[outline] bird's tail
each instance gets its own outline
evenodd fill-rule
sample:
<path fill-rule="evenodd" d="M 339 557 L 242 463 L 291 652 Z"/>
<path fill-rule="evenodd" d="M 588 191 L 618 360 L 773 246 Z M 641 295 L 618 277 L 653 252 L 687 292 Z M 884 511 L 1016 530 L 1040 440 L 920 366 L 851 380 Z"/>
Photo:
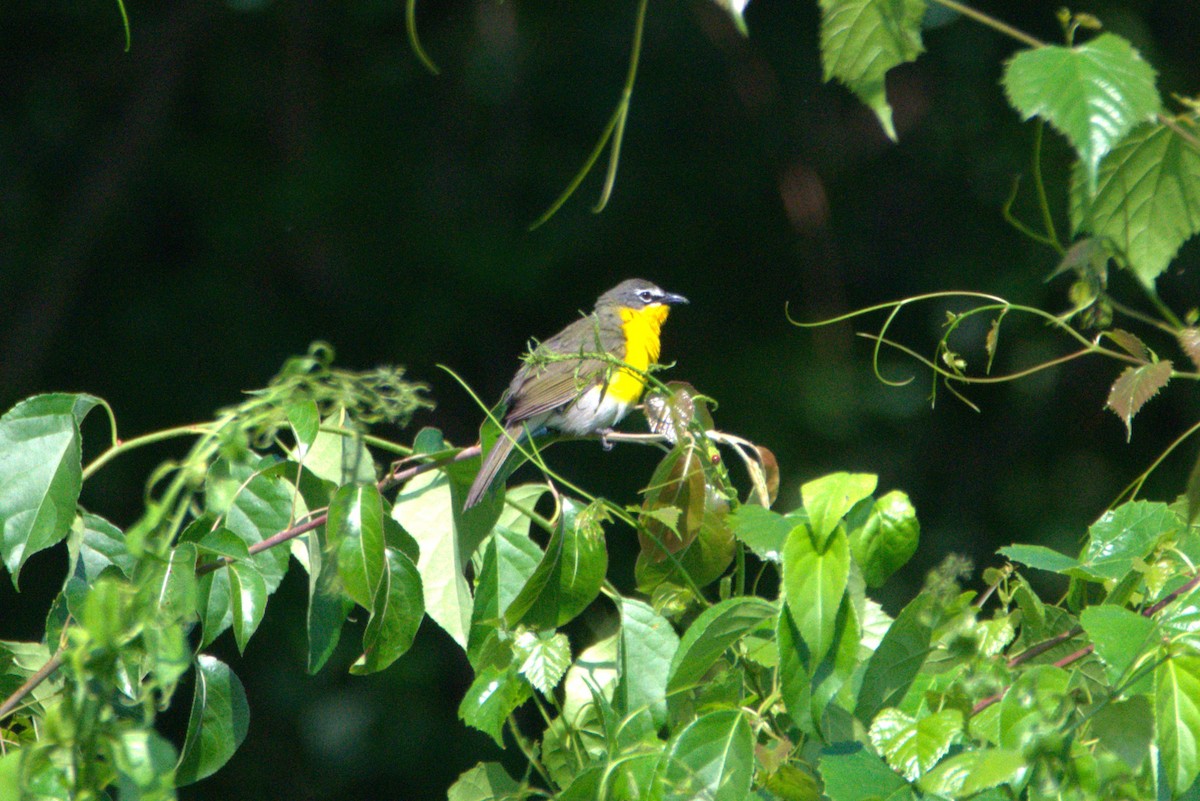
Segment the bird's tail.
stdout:
<path fill-rule="evenodd" d="M 515 441 L 522 435 L 524 429 L 522 425 L 508 426 L 484 456 L 480 469 L 469 491 L 464 504 L 464 511 L 476 505 L 487 492 L 502 469 L 513 449 Z"/>

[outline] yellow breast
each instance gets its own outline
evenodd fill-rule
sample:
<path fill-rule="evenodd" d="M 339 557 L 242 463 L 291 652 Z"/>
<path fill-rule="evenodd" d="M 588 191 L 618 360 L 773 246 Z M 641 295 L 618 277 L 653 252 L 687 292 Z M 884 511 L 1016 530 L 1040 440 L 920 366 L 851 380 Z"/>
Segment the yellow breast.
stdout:
<path fill-rule="evenodd" d="M 635 403 L 641 396 L 645 383 L 643 374 L 651 365 L 656 363 L 660 353 L 660 329 L 669 312 L 669 306 L 657 304 L 640 309 L 623 308 L 618 310 L 626 342 L 624 361 L 635 370 L 621 368 L 607 387 L 607 393 L 626 403 Z"/>

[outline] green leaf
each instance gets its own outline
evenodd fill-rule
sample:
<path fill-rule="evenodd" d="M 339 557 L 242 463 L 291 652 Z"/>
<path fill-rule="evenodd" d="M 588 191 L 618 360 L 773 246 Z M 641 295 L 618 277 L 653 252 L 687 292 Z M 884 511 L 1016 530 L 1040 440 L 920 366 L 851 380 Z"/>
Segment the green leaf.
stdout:
<path fill-rule="evenodd" d="M 1169 382 L 1172 375 L 1173 365 L 1169 359 L 1146 364 L 1126 367 L 1112 385 L 1105 405 L 1121 418 L 1127 429 L 1127 441 L 1132 438 L 1132 420 L 1145 403 L 1155 396 Z"/>
<path fill-rule="evenodd" d="M 764 622 L 778 614 L 776 605 L 754 596 L 744 596 L 725 600 L 705 610 L 693 622 L 683 636 L 671 662 L 667 687 L 668 697 L 689 689 L 699 682 L 726 650 Z"/>
<path fill-rule="evenodd" d="M 809 519 L 809 523 L 814 541 L 823 552 L 826 540 L 834 531 L 843 517 L 860 501 L 870 496 L 877 486 L 877 476 L 870 474 L 853 474 L 840 472 L 827 475 L 804 484 L 801 488 L 802 502 Z"/>
<path fill-rule="evenodd" d="M 319 411 L 316 402 L 311 399 L 294 401 L 287 408 L 287 416 L 294 435 L 298 444 L 306 447 L 312 445 L 319 433 L 320 421 Z"/>
<path fill-rule="evenodd" d="M 1200 739 L 1200 657 L 1173 655 L 1160 662 L 1155 671 L 1155 715 L 1158 747 L 1168 784 L 1175 796 L 1181 794 L 1194 783 L 1200 770 L 1200 751 L 1197 746 Z"/>
<path fill-rule="evenodd" d="M 836 615 L 848 585 L 850 562 L 849 544 L 845 535 L 837 530 L 825 541 L 825 548 L 819 550 L 814 541 L 814 536 L 807 525 L 801 524 L 792 529 L 784 548 L 783 571 L 784 595 L 800 635 L 808 646 L 814 664 L 822 660 L 832 644 L 836 627 Z"/>
<path fill-rule="evenodd" d="M 387 568 L 381 580 L 363 638 L 364 653 L 351 668 L 351 673 L 366 674 L 384 669 L 407 651 L 413 642 L 424 615 L 424 603 L 420 576 L 416 566 L 406 555 L 393 549 L 386 549 Z"/>
<path fill-rule="evenodd" d="M 122 731 L 111 745 L 113 763 L 117 773 L 117 787 L 122 801 L 142 800 L 155 801 L 174 799 L 176 754 L 173 745 L 152 729 L 135 728 Z"/>
<path fill-rule="evenodd" d="M 181 543 L 171 550 L 167 563 L 159 565 L 160 572 L 156 572 L 154 581 L 143 586 L 153 593 L 156 605 L 167 620 L 191 622 L 197 618 L 197 582 L 195 573 L 197 553 L 196 547 L 190 543 Z"/>
<path fill-rule="evenodd" d="M 905 492 L 896 490 L 888 493 L 874 502 L 869 515 L 863 525 L 852 529 L 849 534 L 850 549 L 868 587 L 877 587 L 882 585 L 886 579 L 907 562 L 916 551 L 919 539 L 919 525 L 914 508 Z"/>
<path fill-rule="evenodd" d="M 138 560 L 129 553 L 122 531 L 102 517 L 86 512 L 82 517 L 82 529 L 76 573 L 87 583 L 93 583 L 107 567 L 114 567 L 127 577 L 131 577 Z"/>
<path fill-rule="evenodd" d="M 523 625 L 537 629 L 551 629 L 565 624 L 584 610 L 598 594 L 607 570 L 607 554 L 603 531 L 596 516 L 604 514 L 602 506 L 594 504 L 577 515 L 568 524 L 567 515 L 561 515 L 542 558 L 534 572 L 504 612 L 508 627 Z"/>
<path fill-rule="evenodd" d="M 571 664 L 570 644 L 565 635 L 560 632 L 541 632 L 537 633 L 526 630 L 519 633 L 514 640 L 514 654 L 519 665 L 518 672 L 527 679 L 532 686 L 543 694 L 549 696 L 556 688 Z"/>
<path fill-rule="evenodd" d="M 266 584 L 262 575 L 251 562 L 232 562 L 225 568 L 229 573 L 230 591 L 232 611 L 232 623 L 235 639 L 240 653 L 244 653 L 246 645 L 261 622 L 264 615 L 268 597 Z"/>
<path fill-rule="evenodd" d="M 483 660 L 493 657 L 488 645 L 494 644 L 500 630 L 500 623 L 506 610 L 528 582 L 543 557 L 541 549 L 526 534 L 516 533 L 498 526 L 485 549 L 481 566 L 478 572 L 467 646 L 467 656 L 473 668 L 478 671 L 483 665 Z"/>
<path fill-rule="evenodd" d="M 355 424 L 344 408 L 337 408 L 321 422 L 328 428 L 341 428 L 342 432 L 317 430 L 311 440 L 305 440 L 297 429 L 298 446 L 290 458 L 300 463 L 315 476 L 336 486 L 352 484 L 373 484 L 377 482 L 376 467 L 361 435 L 354 430 Z M 295 429 L 296 422 L 291 419 L 292 411 L 289 407 L 289 419 Z M 304 419 L 301 424 L 309 424 Z"/>
<path fill-rule="evenodd" d="M 619 651 L 620 678 L 617 691 L 618 709 L 623 715 L 631 715 L 649 709 L 656 726 L 661 726 L 666 720 L 666 686 L 673 657 L 679 646 L 679 639 L 669 622 L 654 611 L 648 604 L 634 599 L 620 598 L 621 625 Z"/>
<path fill-rule="evenodd" d="M 307 670 L 311 674 L 318 672 L 332 654 L 339 640 L 344 623 L 354 605 L 341 590 L 335 561 L 327 558 L 326 527 L 321 527 L 305 535 L 309 566 L 309 591 L 306 621 L 307 645 Z"/>
<path fill-rule="evenodd" d="M 1083 165 L 1077 166 L 1072 176 L 1071 197 L 1071 220 L 1076 234 L 1087 233 L 1106 239 L 1122 252 L 1129 267 L 1145 286 L 1152 288 L 1157 277 L 1165 271 L 1183 243 L 1200 230 L 1200 152 L 1170 127 L 1158 124 L 1145 124 L 1134 130 L 1100 164 L 1095 196 L 1091 197 L 1088 178 Z"/>
<path fill-rule="evenodd" d="M 57 543 L 67 536 L 76 516 L 76 504 L 82 484 L 80 424 L 86 415 L 101 400 L 89 395 L 53 394 L 36 396 L 17 404 L 0 418 L 0 554 L 17 588 L 20 569 L 30 556 Z"/>
<path fill-rule="evenodd" d="M 199 552 L 214 556 L 227 558 L 233 560 L 249 560 L 250 556 L 247 544 L 242 538 L 223 526 L 219 526 L 195 541 L 195 545 Z"/>
<path fill-rule="evenodd" d="M 1012 560 L 1036 569 L 1059 573 L 1066 573 L 1071 570 L 1079 567 L 1079 561 L 1044 546 L 1036 545 L 1015 544 L 998 549 L 998 553 Z"/>
<path fill-rule="evenodd" d="M 211 775 L 223 766 L 243 742 L 248 730 L 249 710 L 242 684 L 228 666 L 214 657 L 202 654 L 196 657 L 195 691 L 185 741 L 176 771 L 176 781 L 179 786 L 190 784 Z"/>
<path fill-rule="evenodd" d="M 510 714 L 531 696 L 530 685 L 510 666 L 502 667 L 488 666 L 478 673 L 459 706 L 458 715 L 464 723 L 491 736 L 498 746 L 503 747 L 503 725 Z"/>
<path fill-rule="evenodd" d="M 1149 748 L 1154 736 L 1154 714 L 1147 695 L 1134 695 L 1127 700 L 1111 702 L 1096 712 L 1089 722 L 1092 733 L 1103 747 L 1120 757 L 1129 766 L 1139 766 L 1149 755 Z"/>
<path fill-rule="evenodd" d="M 872 722 L 869 732 L 871 742 L 883 755 L 890 766 L 911 781 L 915 781 L 934 767 L 949 750 L 954 743 L 960 740 L 963 732 L 963 716 L 961 711 L 956 709 L 944 709 L 939 712 L 914 718 L 894 708 L 888 708 L 881 711 Z"/>
<path fill-rule="evenodd" d="M 374 485 L 345 485 L 338 490 L 330 506 L 326 532 L 330 554 L 336 561 L 337 573 L 348 596 L 365 609 L 373 608 L 376 594 L 385 571 L 385 545 L 382 520 L 383 513 L 382 500 L 378 490 Z"/>
<path fill-rule="evenodd" d="M 1095 647 L 1095 652 L 1104 663 L 1109 682 L 1116 685 L 1129 667 L 1143 653 L 1155 629 L 1155 622 L 1142 615 L 1116 605 L 1099 605 L 1085 608 L 1080 616 L 1080 624 Z"/>
<path fill-rule="evenodd" d="M 705 798 L 714 801 L 740 801 L 748 796 L 754 771 L 754 736 L 741 710 L 721 710 L 701 716 L 683 730 L 670 748 L 665 777 L 668 789 L 663 798 L 672 800 Z"/>
<path fill-rule="evenodd" d="M 224 517 L 224 524 L 249 546 L 253 546 L 290 526 L 293 507 L 293 487 L 281 477 L 264 474 L 276 462 L 263 458 L 236 462 L 223 459 L 213 464 L 206 478 L 206 504 L 208 512 Z M 266 582 L 268 594 L 273 594 L 286 572 L 290 560 L 287 548 L 277 547 L 264 550 L 250 557 Z M 220 577 L 217 581 L 225 581 L 224 570 L 213 574 Z M 227 627 L 232 619 L 225 619 L 222 623 Z"/>
<path fill-rule="evenodd" d="M 748 546 L 762 561 L 781 562 L 784 544 L 791 529 L 796 525 L 797 521 L 756 504 L 745 504 L 737 508 L 728 518 L 728 523 L 736 538 Z"/>
<path fill-rule="evenodd" d="M 22 795 L 21 767 L 24 754 L 22 749 L 12 748 L 0 757 L 0 798 L 21 799 Z"/>
<path fill-rule="evenodd" d="M 922 594 L 908 604 L 891 624 L 879 645 L 867 663 L 855 709 L 855 716 L 864 723 L 869 723 L 881 709 L 899 704 L 914 681 L 931 650 L 932 633 L 930 604 L 931 596 Z"/>
<path fill-rule="evenodd" d="M 820 762 L 820 770 L 824 783 L 825 794 L 833 801 L 864 801 L 887 798 L 896 791 L 906 786 L 905 782 L 879 757 L 857 742 L 837 743 L 823 751 Z"/>
<path fill-rule="evenodd" d="M 420 547 L 420 557 L 416 565 L 421 576 L 426 613 L 462 647 L 466 647 L 471 618 L 472 598 L 465 576 L 465 562 L 458 544 L 451 489 L 448 481 L 440 472 L 432 471 L 411 480 L 397 496 L 392 513 L 393 518 L 416 539 Z"/>
<path fill-rule="evenodd" d="M 1018 784 L 1023 778 L 1029 764 L 1027 758 L 1018 751 L 985 748 L 961 753 L 944 761 L 920 779 L 919 786 L 925 792 L 956 799 L 969 797 L 984 790 L 1004 784 Z"/>
<path fill-rule="evenodd" d="M 803 731 L 812 735 L 816 729 L 812 713 L 812 683 L 811 679 L 812 665 L 811 653 L 808 646 L 801 637 L 792 615 L 785 602 L 779 612 L 776 628 L 776 640 L 779 654 L 778 663 L 780 691 L 785 707 L 795 723 Z"/>
<path fill-rule="evenodd" d="M 888 137 L 894 142 L 897 138 L 885 92 L 885 76 L 890 69 L 900 64 L 914 61 L 924 49 L 921 37 L 921 24 L 926 8 L 926 0 L 821 0 L 822 18 L 820 32 L 820 45 L 825 81 L 836 78 L 846 85 L 874 112 Z"/>
<path fill-rule="evenodd" d="M 1045 732 L 1059 726 L 1057 722 L 1071 676 L 1063 669 L 1050 665 L 1038 665 L 1024 672 L 1008 690 L 1001 701 L 1000 724 L 1000 746 L 1006 749 L 1019 750 L 1035 742 Z"/>
<path fill-rule="evenodd" d="M 611 701 L 618 679 L 618 635 L 611 635 L 597 641 L 580 653 L 568 670 L 563 685 L 562 716 L 570 727 L 578 728 L 581 723 L 581 716 L 587 713 L 595 703 L 594 691 L 603 698 Z"/>
<path fill-rule="evenodd" d="M 1081 558 L 1081 573 L 1091 577 L 1119 581 L 1134 568 L 1135 561 L 1143 559 L 1162 540 L 1178 531 L 1182 527 L 1179 519 L 1167 505 L 1160 502 L 1134 501 L 1106 512 L 1089 529 L 1089 542 Z"/>
<path fill-rule="evenodd" d="M 849 725 L 852 721 L 848 710 L 853 708 L 854 704 L 852 679 L 860 667 L 860 656 L 862 629 L 858 616 L 857 607 L 850 596 L 845 596 L 834 619 L 834 638 L 830 649 L 822 661 L 816 664 L 812 672 L 812 717 L 826 728 L 826 741 L 834 741 L 839 738 L 830 735 L 828 714 L 836 714 Z"/>
<path fill-rule="evenodd" d="M 1104 33 L 1087 43 L 1073 47 L 1045 46 L 1022 50 L 1007 63 L 1002 81 L 1011 103 L 1025 118 L 1041 117 L 1065 135 L 1079 155 L 1090 193 L 1095 191 L 1099 163 L 1138 123 L 1152 121 L 1162 106 L 1155 84 L 1155 71 L 1125 39 L 1112 33 Z"/>
<path fill-rule="evenodd" d="M 501 764 L 493 762 L 478 763 L 475 767 L 462 773 L 447 792 L 447 801 L 495 801 L 519 794 L 519 784 L 512 779 Z"/>

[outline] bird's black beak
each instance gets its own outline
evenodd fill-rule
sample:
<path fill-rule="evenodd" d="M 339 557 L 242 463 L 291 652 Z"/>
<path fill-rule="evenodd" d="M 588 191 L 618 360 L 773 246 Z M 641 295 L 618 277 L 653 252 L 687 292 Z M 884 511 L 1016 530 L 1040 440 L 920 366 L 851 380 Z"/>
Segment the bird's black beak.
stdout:
<path fill-rule="evenodd" d="M 689 302 L 687 298 L 679 294 L 667 292 L 664 291 L 662 296 L 658 301 L 664 304 L 673 305 L 688 304 Z"/>

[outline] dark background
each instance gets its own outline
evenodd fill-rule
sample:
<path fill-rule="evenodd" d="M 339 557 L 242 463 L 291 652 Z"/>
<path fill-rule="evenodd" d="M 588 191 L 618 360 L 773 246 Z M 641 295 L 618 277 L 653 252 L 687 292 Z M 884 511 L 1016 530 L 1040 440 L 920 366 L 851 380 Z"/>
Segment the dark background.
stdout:
<path fill-rule="evenodd" d="M 782 467 L 781 509 L 796 506 L 798 484 L 832 470 L 868 471 L 912 495 L 922 522 L 922 548 L 914 563 L 878 596 L 892 612 L 918 588 L 923 572 L 953 551 L 996 565 L 995 547 L 1018 540 L 1074 550 L 1089 524 L 1200 412 L 1187 386 L 1172 387 L 1137 418 L 1133 442 L 1102 403 L 1119 366 L 1097 360 L 1073 363 L 1013 384 L 970 389 L 978 414 L 942 391 L 930 409 L 930 375 L 906 358 L 885 354 L 888 377 L 917 376 L 906 388 L 885 387 L 870 372 L 870 345 L 853 332 L 876 330 L 882 316 L 810 331 L 790 326 L 784 312 L 810 321 L 904 296 L 953 288 L 993 293 L 1058 312 L 1066 308 L 1067 278 L 1046 282 L 1056 258 L 1010 229 L 999 212 L 1016 176 L 1028 171 L 1032 130 L 1005 103 L 998 76 L 1014 42 L 949 14 L 930 15 L 925 56 L 888 76 L 900 144 L 887 141 L 872 115 L 841 87 L 821 83 L 815 2 L 755 0 L 746 11 L 751 35 L 743 40 L 717 6 L 701 1 L 651 4 L 615 194 L 603 214 L 591 214 L 604 165 L 548 225 L 528 230 L 582 164 L 616 104 L 627 67 L 636 2 L 424 2 L 418 12 L 422 41 L 443 74 L 429 75 L 407 46 L 400 0 L 329 3 L 259 1 L 132 3 L 133 49 L 126 53 L 114 3 L 30 1 L 6 4 L 0 41 L 0 408 L 39 391 L 88 391 L 109 400 L 125 436 L 202 419 L 268 380 L 285 358 L 319 338 L 333 343 L 344 367 L 403 363 L 439 404 L 413 424 L 438 426 L 455 443 L 472 442 L 481 414 L 439 364 L 453 369 L 489 400 L 502 391 L 529 337 L 550 335 L 623 277 L 645 276 L 693 300 L 671 316 L 663 349 L 672 373 L 719 400 L 718 425 L 772 448 Z M 243 658 L 226 635 L 215 647 L 245 681 L 252 709 L 250 738 L 223 772 L 189 790 L 184 798 L 439 798 L 462 769 L 500 753 L 453 714 L 470 675 L 462 655 L 427 621 L 413 651 L 380 677 L 348 678 L 356 631 L 322 675 L 304 675 L 304 580 L 297 569 L 285 583 Z M 1158 71 L 1164 96 L 1200 88 L 1200 22 L 1192 0 L 1078 4 L 1133 41 Z M 552 455 L 572 478 L 627 503 L 654 466 L 652 451 L 568 443 Z M 0 581 L 1 637 L 36 639 L 65 562 L 60 548 L 32 559 L 19 596 Z M 136 517 L 147 472 L 182 444 L 119 459 L 85 488 L 84 505 L 124 526 Z M 1070 349 L 1043 325 L 1009 315 L 996 370 L 1027 366 Z M 1047 41 L 1060 38 L 1052 4 L 1034 1 L 978 4 Z M 908 310 L 892 334 L 930 355 L 951 301 Z M 1180 313 L 1195 305 L 1197 246 L 1189 243 L 1159 288 Z M 1185 445 L 1148 484 L 1147 496 L 1171 499 L 1180 491 L 1196 450 Z M 1045 170 L 1061 231 L 1068 155 L 1062 139 L 1048 133 Z M 974 367 L 982 363 L 983 320 L 954 341 Z M 1144 308 L 1133 282 L 1114 276 L 1116 293 Z M 613 529 L 609 547 L 629 552 L 630 532 Z M 163 719 L 168 734 L 179 734 L 186 707 Z M 1036 212 L 1025 191 L 1015 210 L 1032 223 Z M 90 422 L 89 448 L 101 447 L 103 427 Z M 1172 358 L 1169 341 L 1150 343 Z"/>

